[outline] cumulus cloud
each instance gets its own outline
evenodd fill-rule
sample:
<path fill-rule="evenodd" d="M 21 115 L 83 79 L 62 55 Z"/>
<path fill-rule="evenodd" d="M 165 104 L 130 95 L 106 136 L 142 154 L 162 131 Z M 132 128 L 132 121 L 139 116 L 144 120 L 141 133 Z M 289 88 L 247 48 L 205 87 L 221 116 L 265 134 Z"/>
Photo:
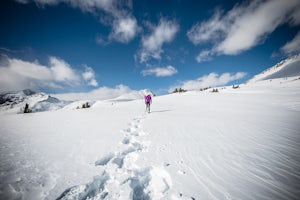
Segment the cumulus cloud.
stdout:
<path fill-rule="evenodd" d="M 116 41 L 123 43 L 127 43 L 133 39 L 137 34 L 139 30 L 136 19 L 132 16 L 131 12 L 132 8 L 132 2 L 129 0 L 122 1 L 116 0 L 15 0 L 21 3 L 28 3 L 32 2 L 36 3 L 39 7 L 50 6 L 54 6 L 60 3 L 64 3 L 72 7 L 81 9 L 84 12 L 88 12 L 92 13 L 97 16 L 101 16 L 100 21 L 105 25 L 112 26 L 112 31 L 106 39 Z M 109 41 L 102 41 L 103 39 L 102 37 L 100 41 L 97 37 L 95 41 L 99 44 L 107 44 Z M 102 12 L 102 14 L 98 13 Z"/>
<path fill-rule="evenodd" d="M 139 58 L 141 63 L 147 62 L 150 58 L 159 59 L 160 59 L 163 52 L 162 46 L 166 43 L 170 42 L 174 39 L 176 34 L 179 30 L 179 26 L 177 22 L 173 21 L 169 21 L 165 19 L 162 18 L 157 26 L 155 26 L 151 27 L 152 30 L 150 34 L 142 37 L 142 44 L 141 42 L 142 47 L 139 53 Z"/>
<path fill-rule="evenodd" d="M 61 59 L 53 56 L 49 57 L 49 61 L 48 66 L 42 65 L 37 61 L 33 62 L 25 61 L 20 59 L 12 58 L 6 58 L 0 61 L 0 91 L 5 91 L 18 90 L 30 88 L 31 89 L 50 88 L 63 89 L 64 86 L 77 86 L 81 84 L 82 80 L 81 75 L 71 67 L 68 63 Z M 86 78 L 90 81 L 92 81 L 93 76 L 85 74 Z M 87 76 L 91 76 L 90 78 Z"/>
<path fill-rule="evenodd" d="M 98 86 L 98 83 L 95 78 L 95 74 L 94 71 L 91 67 L 85 66 L 85 71 L 82 75 L 83 78 L 88 85 L 96 87 Z"/>
<path fill-rule="evenodd" d="M 220 10 L 216 10 L 215 14 L 208 20 L 204 22 L 200 22 L 195 24 L 187 33 L 187 35 L 190 41 L 195 45 L 202 44 L 211 41 L 213 41 L 219 38 L 224 30 L 225 29 L 224 24 L 221 19 L 221 12 Z"/>
<path fill-rule="evenodd" d="M 287 55 L 300 53 L 300 31 L 299 31 L 293 40 L 290 41 L 285 44 L 281 49 L 286 55 L 287 53 Z"/>
<path fill-rule="evenodd" d="M 189 40 L 196 45 L 207 43 L 212 43 L 213 45 L 208 56 L 217 54 L 236 55 L 250 49 L 258 44 L 262 43 L 268 35 L 274 31 L 277 27 L 285 23 L 289 23 L 292 25 L 298 25 L 300 22 L 300 13 L 299 15 L 300 3 L 298 0 L 288 0 L 284 1 L 278 0 L 267 0 L 265 1 L 259 0 L 249 1 L 239 4 L 222 16 L 221 11 L 217 10 L 213 16 L 208 20 L 194 25 L 187 33 Z M 198 59 L 198 63 L 206 60 L 204 55 Z"/>
<path fill-rule="evenodd" d="M 207 75 L 202 76 L 195 80 L 191 80 L 183 81 L 182 83 L 175 87 L 170 88 L 169 92 L 174 90 L 174 88 L 178 88 L 180 87 L 184 89 L 191 90 L 198 90 L 202 88 L 208 87 L 212 87 L 225 85 L 231 82 L 231 81 L 238 80 L 246 76 L 246 73 L 242 72 L 237 72 L 236 74 L 226 73 L 224 73 L 220 75 L 216 73 L 211 73 Z"/>
<path fill-rule="evenodd" d="M 49 68 L 50 69 L 46 68 L 48 71 L 49 69 L 52 74 L 51 79 L 52 77 L 54 81 L 61 82 L 67 82 L 65 83 L 72 82 L 79 82 L 80 78 L 76 72 L 72 69 L 70 65 L 63 60 L 56 57 L 50 57 L 49 60 Z M 40 65 L 35 66 L 38 68 L 39 66 Z M 27 68 L 30 69 L 30 68 L 31 67 Z M 20 61 L 23 62 L 25 61 Z M 41 67 L 43 67 L 42 65 Z M 29 64 L 30 66 L 30 63 Z"/>
<path fill-rule="evenodd" d="M 110 35 L 109 37 L 115 40 L 123 43 L 127 43 L 133 39 L 136 35 L 138 33 L 139 27 L 138 27 L 136 19 L 132 17 L 128 17 L 126 18 L 116 19 L 113 24 L 113 30 Z"/>
<path fill-rule="evenodd" d="M 93 90 L 89 92 L 83 93 L 75 93 L 57 94 L 53 95 L 57 97 L 60 99 L 67 100 L 98 100 L 113 99 L 121 96 L 121 95 L 133 93 L 138 91 L 133 90 L 129 87 L 125 85 L 117 85 L 117 86 L 113 88 L 107 87 L 101 87 Z"/>
<path fill-rule="evenodd" d="M 153 75 L 157 77 L 160 77 L 171 76 L 177 73 L 178 72 L 177 69 L 172 66 L 168 66 L 166 67 L 158 67 L 150 69 L 143 70 L 142 72 L 141 72 L 143 76 Z"/>

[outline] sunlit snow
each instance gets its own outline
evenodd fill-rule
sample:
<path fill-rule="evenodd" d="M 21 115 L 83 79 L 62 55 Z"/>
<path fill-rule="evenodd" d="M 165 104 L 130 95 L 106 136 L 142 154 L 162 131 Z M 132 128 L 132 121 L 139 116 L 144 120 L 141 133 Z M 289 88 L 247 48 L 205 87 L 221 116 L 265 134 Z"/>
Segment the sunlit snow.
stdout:
<path fill-rule="evenodd" d="M 254 80 L 235 89 L 231 87 L 218 88 L 219 92 L 212 93 L 212 88 L 205 91 L 192 91 L 153 97 L 150 114 L 146 113 L 143 99 L 130 100 L 132 95 L 126 99 L 126 94 L 114 100 L 90 101 L 91 107 L 86 109 L 77 109 L 86 101 L 64 102 L 44 94 L 34 94 L 26 99 L 33 107 L 33 113 L 25 114 L 21 113 L 25 101 L 14 106 L 9 105 L 1 107 L 0 118 L 1 123 L 0 130 L 0 199 L 157 199 L 298 199 L 300 195 L 300 124 L 300 81 L 299 76 Z"/>

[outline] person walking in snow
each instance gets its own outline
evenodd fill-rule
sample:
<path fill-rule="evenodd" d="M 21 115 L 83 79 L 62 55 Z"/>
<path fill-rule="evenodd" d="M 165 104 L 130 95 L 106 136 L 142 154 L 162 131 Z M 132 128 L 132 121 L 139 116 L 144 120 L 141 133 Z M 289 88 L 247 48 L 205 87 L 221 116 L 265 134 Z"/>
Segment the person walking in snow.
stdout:
<path fill-rule="evenodd" d="M 146 111 L 146 112 L 150 113 L 150 104 L 152 103 L 152 99 L 150 94 L 149 94 L 145 96 Z"/>

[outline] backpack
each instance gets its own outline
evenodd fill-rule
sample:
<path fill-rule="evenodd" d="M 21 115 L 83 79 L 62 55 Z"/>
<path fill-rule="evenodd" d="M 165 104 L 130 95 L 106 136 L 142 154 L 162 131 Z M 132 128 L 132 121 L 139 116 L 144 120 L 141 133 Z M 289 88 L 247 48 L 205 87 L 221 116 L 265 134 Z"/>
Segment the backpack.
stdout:
<path fill-rule="evenodd" d="M 145 98 L 145 102 L 148 103 L 152 102 L 151 101 L 151 95 L 147 95 Z"/>

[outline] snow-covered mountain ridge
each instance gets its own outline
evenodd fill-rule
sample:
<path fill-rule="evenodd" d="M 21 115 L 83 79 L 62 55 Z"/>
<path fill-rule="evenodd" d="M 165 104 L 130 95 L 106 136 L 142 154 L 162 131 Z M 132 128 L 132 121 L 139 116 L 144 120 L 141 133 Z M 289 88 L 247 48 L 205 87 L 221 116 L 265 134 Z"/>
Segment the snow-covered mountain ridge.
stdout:
<path fill-rule="evenodd" d="M 27 90 L 18 91 L 14 92 L 4 92 L 0 94 L 0 104 L 4 106 L 5 105 L 11 105 L 16 104 L 22 102 L 29 96 L 36 94 L 37 93 L 31 90 L 27 89 Z"/>
<path fill-rule="evenodd" d="M 247 83 L 251 83 L 263 80 L 274 79 L 279 78 L 283 78 L 300 76 L 300 54 L 299 54 L 292 57 L 286 59 L 267 69 L 260 73 L 256 75 L 248 81 L 247 82 Z"/>
<path fill-rule="evenodd" d="M 30 110 L 33 112 L 37 112 L 55 110 L 59 109 L 63 107 L 70 102 L 60 100 L 47 94 L 41 92 L 37 93 L 29 89 L 24 90 L 15 92 L 8 92 L 0 94 L 0 112 L 9 113 L 23 113 L 26 102 L 30 106 Z"/>

